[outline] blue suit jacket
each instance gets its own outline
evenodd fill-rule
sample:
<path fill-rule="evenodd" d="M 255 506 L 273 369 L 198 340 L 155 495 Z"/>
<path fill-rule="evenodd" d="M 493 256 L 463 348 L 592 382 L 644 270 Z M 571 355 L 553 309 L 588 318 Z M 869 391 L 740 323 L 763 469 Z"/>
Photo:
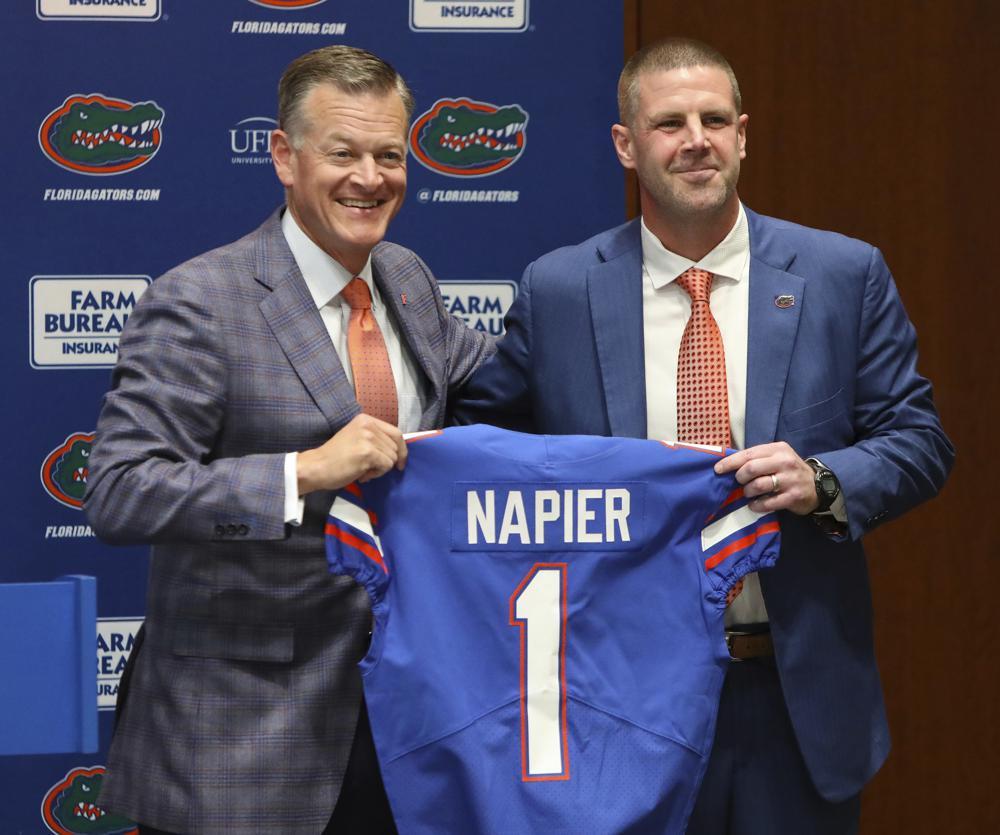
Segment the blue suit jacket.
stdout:
<path fill-rule="evenodd" d="M 847 504 L 850 534 L 838 541 L 823 534 L 809 519 L 782 513 L 782 554 L 776 568 L 760 573 L 785 697 L 802 753 L 818 791 L 832 801 L 856 794 L 883 762 L 891 745 L 873 649 L 871 599 L 861 535 L 937 493 L 953 461 L 953 448 L 940 427 L 928 381 L 917 373 L 915 334 L 880 252 L 862 242 L 748 212 L 751 252 L 745 445 L 785 440 L 803 457 L 817 456 L 838 475 Z M 646 437 L 640 226 L 635 220 L 576 245 L 547 254 L 527 268 L 497 354 L 472 377 L 454 414 L 459 422 L 483 421 L 541 433 Z M 777 307 L 778 296 L 794 296 L 793 306 Z"/>

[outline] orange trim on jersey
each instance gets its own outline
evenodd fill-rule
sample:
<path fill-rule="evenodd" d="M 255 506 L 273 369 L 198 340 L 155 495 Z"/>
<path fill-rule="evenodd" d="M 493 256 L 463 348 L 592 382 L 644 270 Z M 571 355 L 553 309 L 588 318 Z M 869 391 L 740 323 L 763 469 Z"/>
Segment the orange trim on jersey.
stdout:
<path fill-rule="evenodd" d="M 704 453 L 715 457 L 722 458 L 726 457 L 726 447 L 711 445 L 696 445 L 683 442 L 677 442 L 676 447 Z"/>
<path fill-rule="evenodd" d="M 382 568 L 383 572 L 388 575 L 388 570 L 381 555 L 378 550 L 368 543 L 328 522 L 325 528 L 325 534 L 335 538 L 359 551 Z"/>
<path fill-rule="evenodd" d="M 697 452 L 701 452 L 714 457 L 723 458 L 727 456 L 727 447 L 712 445 L 703 445 L 681 442 L 671 442 L 664 440 L 657 439 L 658 443 L 673 451 L 680 449 L 685 449 Z"/>
<path fill-rule="evenodd" d="M 737 487 L 729 494 L 721 506 L 720 509 L 724 508 L 730 504 L 744 497 L 744 492 L 743 487 Z"/>
<path fill-rule="evenodd" d="M 443 430 L 437 430 L 421 433 L 413 437 L 404 439 L 406 444 L 408 444 L 430 438 L 436 437 L 443 434 Z"/>
<path fill-rule="evenodd" d="M 711 570 L 733 553 L 751 545 L 759 538 L 767 534 L 780 532 L 780 524 L 776 521 L 772 521 L 759 527 L 753 532 L 742 538 L 731 543 L 723 549 L 705 561 L 705 571 Z"/>
<path fill-rule="evenodd" d="M 745 497 L 743 487 L 736 487 L 726 498 L 719 508 L 704 521 L 706 525 L 710 523 L 716 519 L 721 511 L 729 505 Z"/>
<path fill-rule="evenodd" d="M 374 531 L 378 526 L 378 521 L 375 512 L 364 507 L 364 498 L 360 487 L 357 482 L 352 482 L 341 489 L 354 496 L 362 502 L 361 508 L 368 516 Z"/>

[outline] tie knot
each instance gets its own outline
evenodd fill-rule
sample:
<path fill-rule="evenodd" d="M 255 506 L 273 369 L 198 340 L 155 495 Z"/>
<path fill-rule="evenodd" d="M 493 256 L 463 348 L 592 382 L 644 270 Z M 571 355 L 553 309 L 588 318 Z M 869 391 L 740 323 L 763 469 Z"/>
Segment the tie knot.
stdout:
<path fill-rule="evenodd" d="M 708 301 L 712 283 L 713 273 L 693 267 L 688 269 L 676 279 L 676 283 L 689 294 L 693 302 Z"/>
<path fill-rule="evenodd" d="M 359 277 L 355 277 L 345 286 L 341 292 L 341 296 L 345 299 L 352 310 L 365 309 L 370 309 L 372 305 L 371 296 L 369 289 L 365 281 Z"/>

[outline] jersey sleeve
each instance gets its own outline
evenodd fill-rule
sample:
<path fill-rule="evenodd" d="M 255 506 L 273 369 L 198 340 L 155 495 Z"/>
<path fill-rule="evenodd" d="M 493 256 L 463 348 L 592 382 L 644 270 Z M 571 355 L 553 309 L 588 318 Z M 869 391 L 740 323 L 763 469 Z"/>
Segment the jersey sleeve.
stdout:
<path fill-rule="evenodd" d="M 724 603 L 727 594 L 736 582 L 747 574 L 773 565 L 778 557 L 780 546 L 780 526 L 775 513 L 762 513 L 751 509 L 741 487 L 734 481 L 734 488 L 720 507 L 709 519 L 701 532 L 701 545 L 704 568 L 720 603 Z"/>
<path fill-rule="evenodd" d="M 378 522 L 376 514 L 367 506 L 363 495 L 357 484 L 351 484 L 339 491 L 329 512 L 325 529 L 326 553 L 330 573 L 349 575 L 366 588 L 375 602 L 381 598 L 388 583 L 389 570 L 377 532 Z"/>

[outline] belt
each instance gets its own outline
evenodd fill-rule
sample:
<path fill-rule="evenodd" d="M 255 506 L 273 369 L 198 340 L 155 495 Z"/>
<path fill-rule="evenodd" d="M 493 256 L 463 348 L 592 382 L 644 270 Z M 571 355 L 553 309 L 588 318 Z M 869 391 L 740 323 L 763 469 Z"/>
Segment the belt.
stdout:
<path fill-rule="evenodd" d="M 736 630 L 725 630 L 725 641 L 731 657 L 732 661 L 742 661 L 759 657 L 774 656 L 774 647 L 770 631 L 754 632 L 743 632 Z"/>

